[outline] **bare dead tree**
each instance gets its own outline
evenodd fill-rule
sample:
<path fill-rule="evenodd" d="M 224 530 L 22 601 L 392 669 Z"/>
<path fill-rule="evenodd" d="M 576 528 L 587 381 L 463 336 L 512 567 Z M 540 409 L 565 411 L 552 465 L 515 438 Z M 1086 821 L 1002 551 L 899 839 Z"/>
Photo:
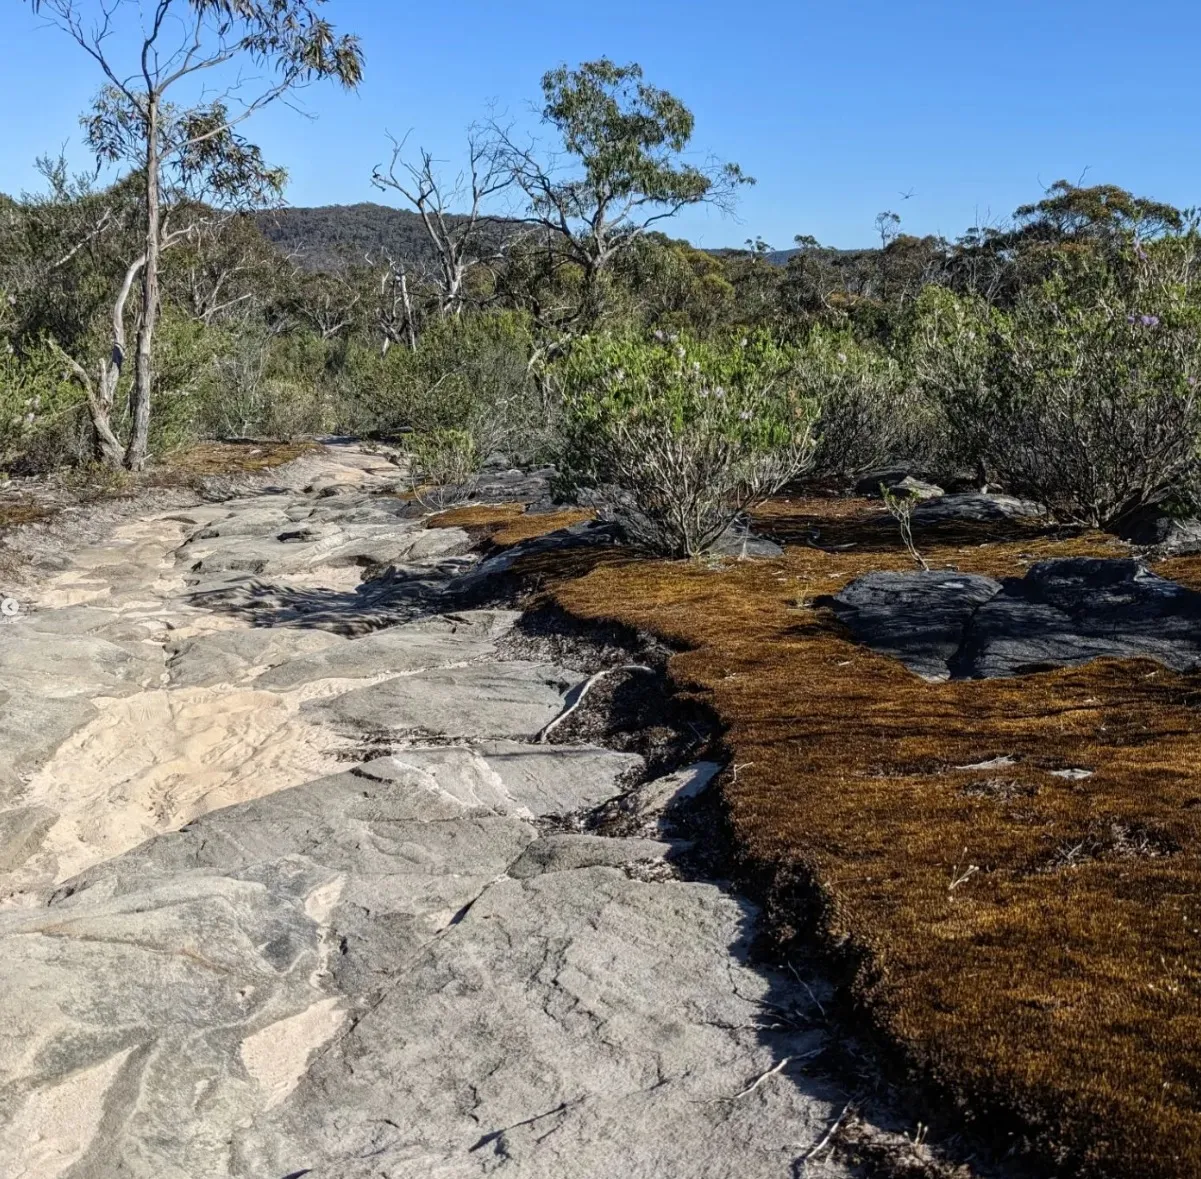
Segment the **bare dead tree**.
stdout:
<path fill-rule="evenodd" d="M 393 149 L 389 165 L 375 168 L 372 179 L 377 188 L 398 192 L 419 214 L 432 252 L 435 271 L 431 277 L 438 294 L 438 314 L 458 316 L 464 308 L 466 278 L 475 267 L 500 260 L 502 253 L 497 241 L 496 219 L 485 212 L 486 204 L 514 184 L 514 178 L 492 137 L 473 125 L 467 134 L 467 166 L 448 182 L 440 176 L 437 162 L 428 150 L 419 147 L 416 161 L 404 159 L 405 141 L 392 139 Z"/>
<path fill-rule="evenodd" d="M 413 351 L 417 345 L 417 330 L 415 308 L 410 290 L 407 264 L 402 260 L 398 262 L 390 253 L 385 252 L 378 285 L 376 320 L 382 337 L 381 350 L 385 356 L 393 344 L 404 342 Z M 367 255 L 366 260 L 369 267 L 375 267 L 371 257 Z"/>
<path fill-rule="evenodd" d="M 132 434 L 123 459 L 130 469 L 140 469 L 147 457 L 152 380 L 152 346 L 160 304 L 160 259 L 164 250 L 195 233 L 195 226 L 168 227 L 172 189 L 219 198 L 249 200 L 266 191 L 278 191 L 285 178 L 281 170 L 266 168 L 257 149 L 236 135 L 236 125 L 298 88 L 321 78 L 332 78 L 351 88 L 361 79 L 362 55 L 355 37 L 337 37 L 331 25 L 317 14 L 324 0 L 150 0 L 28 0 L 32 8 L 69 35 L 97 65 L 107 83 L 87 124 L 89 142 L 101 163 L 129 165 L 141 177 L 144 248 L 129 270 L 141 291 L 131 403 Z M 175 107 L 168 96 L 198 85 L 200 76 L 241 59 L 274 71 L 251 95 L 252 81 L 241 76 L 223 93 L 190 107 Z M 118 373 L 124 358 L 124 330 L 122 326 Z M 119 300 L 122 312 L 130 294 L 124 290 Z"/>

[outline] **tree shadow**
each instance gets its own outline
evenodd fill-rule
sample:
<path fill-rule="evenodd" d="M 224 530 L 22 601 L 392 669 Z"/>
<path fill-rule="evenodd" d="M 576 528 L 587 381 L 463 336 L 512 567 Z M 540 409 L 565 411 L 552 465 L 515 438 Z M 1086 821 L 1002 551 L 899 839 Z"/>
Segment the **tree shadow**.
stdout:
<path fill-rule="evenodd" d="M 349 638 L 408 622 L 452 608 L 450 589 L 454 575 L 462 572 L 462 564 L 446 564 L 428 568 L 390 567 L 383 573 L 350 590 L 296 586 L 253 578 L 228 585 L 191 591 L 185 597 L 190 605 L 234 617 L 254 627 L 288 627 L 326 630 Z"/>

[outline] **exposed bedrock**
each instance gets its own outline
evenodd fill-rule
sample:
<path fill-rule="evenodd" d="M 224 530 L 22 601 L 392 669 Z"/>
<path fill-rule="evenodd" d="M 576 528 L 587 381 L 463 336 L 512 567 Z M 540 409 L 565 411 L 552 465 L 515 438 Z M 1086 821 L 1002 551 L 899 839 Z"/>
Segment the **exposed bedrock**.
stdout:
<path fill-rule="evenodd" d="M 996 579 L 953 572 L 875 573 L 859 578 L 826 602 L 858 641 L 901 662 L 918 674 L 930 679 L 1003 677 L 1080 664 L 1101 657 L 1153 659 L 1179 672 L 1201 667 L 1201 594 L 1151 573 L 1137 561 L 1094 558 L 1069 558 L 1039 562 L 1022 578 Z"/>
<path fill-rule="evenodd" d="M 717 881 L 691 878 L 682 866 L 695 834 L 684 818 L 719 769 L 704 761 L 649 780 L 641 757 L 588 744 L 541 744 L 535 738 L 572 700 L 593 667 L 505 655 L 516 611 L 458 605 L 450 587 L 470 585 L 479 561 L 457 529 L 430 529 L 390 492 L 398 471 L 380 458 L 341 444 L 282 470 L 272 490 L 136 520 L 50 566 L 20 617 L 0 633 L 0 1174 L 27 1179 L 248 1179 L 464 1176 L 787 1179 L 820 1144 L 826 1175 L 849 1174 L 822 1145 L 847 1096 L 812 1063 L 827 1041 L 818 978 L 804 988 L 752 959 L 757 910 Z M 492 482 L 533 494 L 529 476 L 500 474 Z M 601 828 L 591 818 L 617 809 L 623 823 Z"/>

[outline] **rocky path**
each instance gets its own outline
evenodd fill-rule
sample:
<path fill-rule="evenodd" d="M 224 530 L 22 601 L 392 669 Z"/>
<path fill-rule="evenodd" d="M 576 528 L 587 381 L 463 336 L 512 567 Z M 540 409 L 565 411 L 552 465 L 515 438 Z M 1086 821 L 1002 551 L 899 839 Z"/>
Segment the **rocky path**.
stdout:
<path fill-rule="evenodd" d="M 671 863 L 684 835 L 676 817 L 718 768 L 702 762 L 650 781 L 640 757 L 595 746 L 536 743 L 590 670 L 507 655 L 514 611 L 438 612 L 439 595 L 477 562 L 464 532 L 427 529 L 398 498 L 375 494 L 398 477 L 387 461 L 343 445 L 280 470 L 277 486 L 257 495 L 139 518 L 45 574 L 17 618 L 0 626 L 0 1174 L 13 1179 L 326 1179 L 482 1176 L 728 1179 L 847 1173 L 820 1147 L 846 1096 L 811 1072 L 824 1040 L 816 995 L 751 963 L 756 911 L 716 883 L 684 879 Z M 563 822 L 625 794 L 620 838 Z"/>

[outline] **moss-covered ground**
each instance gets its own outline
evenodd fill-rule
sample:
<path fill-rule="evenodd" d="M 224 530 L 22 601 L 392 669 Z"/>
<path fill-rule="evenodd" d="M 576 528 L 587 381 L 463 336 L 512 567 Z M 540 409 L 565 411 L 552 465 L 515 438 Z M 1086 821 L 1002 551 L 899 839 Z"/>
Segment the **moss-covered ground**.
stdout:
<path fill-rule="evenodd" d="M 1030 1151 L 1048 1173 L 1183 1179 L 1201 1174 L 1201 677 L 1177 675 L 1152 662 L 1105 662 L 1007 680 L 929 683 L 851 641 L 816 600 L 869 570 L 913 568 L 891 522 L 879 520 L 879 505 L 833 497 L 773 501 L 760 512 L 759 525 L 787 543 L 782 559 L 709 565 L 658 561 L 614 549 L 535 558 L 529 571 L 560 605 L 580 618 L 628 623 L 679 645 L 670 668 L 681 688 L 703 695 L 723 720 L 733 772 L 724 777 L 724 801 L 742 869 L 769 893 L 779 937 L 805 926 L 846 966 L 851 1001 L 934 1094 L 1003 1144 Z M 1104 534 L 1057 534 L 1029 525 L 918 532 L 918 542 L 931 567 L 1016 576 L 1035 560 L 1064 555 L 1126 555 L 1126 548 Z M 1166 562 L 1161 572 L 1201 587 L 1201 557 Z M 1057 776 L 1064 769 L 1088 770 L 1091 776 Z"/>

